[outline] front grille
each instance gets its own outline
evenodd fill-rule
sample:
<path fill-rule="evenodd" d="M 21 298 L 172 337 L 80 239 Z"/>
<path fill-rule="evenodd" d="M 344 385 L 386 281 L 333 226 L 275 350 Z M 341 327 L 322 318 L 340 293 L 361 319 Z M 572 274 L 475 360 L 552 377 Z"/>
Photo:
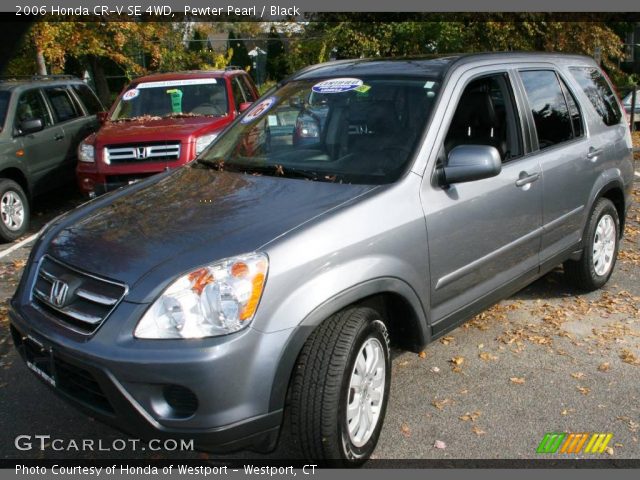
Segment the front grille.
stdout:
<path fill-rule="evenodd" d="M 58 321 L 74 331 L 84 334 L 92 334 L 110 314 L 127 292 L 127 286 L 81 272 L 45 255 L 40 265 L 37 277 L 32 290 L 32 300 L 35 306 L 43 310 Z"/>
<path fill-rule="evenodd" d="M 112 145 L 104 147 L 104 161 L 109 165 L 136 162 L 176 161 L 180 159 L 180 155 L 181 147 L 179 142 L 164 142 L 160 143 L 152 143 L 129 145 Z"/>
<path fill-rule="evenodd" d="M 88 406 L 102 411 L 108 413 L 114 413 L 113 408 L 102 390 L 100 386 L 91 373 L 83 369 L 54 356 L 54 365 L 56 384 L 58 388 L 65 393 Z"/>

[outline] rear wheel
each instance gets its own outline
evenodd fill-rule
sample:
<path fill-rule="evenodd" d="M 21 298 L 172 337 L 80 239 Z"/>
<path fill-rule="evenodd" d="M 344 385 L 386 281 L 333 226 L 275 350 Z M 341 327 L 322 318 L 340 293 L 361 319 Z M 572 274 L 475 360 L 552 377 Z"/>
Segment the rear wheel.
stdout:
<path fill-rule="evenodd" d="M 7 242 L 12 241 L 22 236 L 27 231 L 29 222 L 29 206 L 27 198 L 22 188 L 17 183 L 12 180 L 6 179 L 0 180 L 0 240 Z"/>
<path fill-rule="evenodd" d="M 314 332 L 304 346 L 297 363 L 292 382 L 291 405 L 292 430 L 306 458 L 317 460 L 337 460 L 346 465 L 357 465 L 366 461 L 375 449 L 381 430 L 388 400 L 391 374 L 389 343 L 387 328 L 376 311 L 369 308 L 350 308 L 334 315 L 323 322 Z"/>
<path fill-rule="evenodd" d="M 564 263 L 564 271 L 572 283 L 579 288 L 588 291 L 599 289 L 607 283 L 614 269 L 619 247 L 619 219 L 617 211 L 613 203 L 609 199 L 603 198 L 597 201 L 592 212 L 586 229 L 584 241 L 585 245 L 580 260 L 576 261 L 568 261 Z"/>

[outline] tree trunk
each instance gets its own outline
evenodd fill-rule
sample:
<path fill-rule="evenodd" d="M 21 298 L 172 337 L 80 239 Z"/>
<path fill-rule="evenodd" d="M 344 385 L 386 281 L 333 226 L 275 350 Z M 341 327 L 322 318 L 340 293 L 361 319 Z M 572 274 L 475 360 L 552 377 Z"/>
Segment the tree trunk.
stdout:
<path fill-rule="evenodd" d="M 97 57 L 91 57 L 90 60 L 91 69 L 93 73 L 95 88 L 96 86 L 96 92 L 99 98 L 105 107 L 109 109 L 111 102 L 111 96 L 104 70 L 99 58 Z"/>
<path fill-rule="evenodd" d="M 47 75 L 47 69 L 45 59 L 43 53 L 41 49 L 38 49 L 36 54 L 37 72 L 38 75 Z"/>

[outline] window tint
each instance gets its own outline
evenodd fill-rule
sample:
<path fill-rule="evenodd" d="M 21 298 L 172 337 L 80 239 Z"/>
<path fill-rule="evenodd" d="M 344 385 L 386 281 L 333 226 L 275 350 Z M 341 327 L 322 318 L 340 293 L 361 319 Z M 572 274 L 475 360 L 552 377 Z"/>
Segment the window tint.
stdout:
<path fill-rule="evenodd" d="M 526 71 L 520 72 L 535 124 L 539 146 L 541 150 L 573 138 L 573 131 L 566 101 L 557 77 L 554 71 L 545 70 L 543 71 Z"/>
<path fill-rule="evenodd" d="M 619 123 L 622 117 L 617 99 L 605 78 L 597 68 L 591 67 L 571 67 L 570 70 L 575 79 L 580 85 L 606 126 L 611 126 Z"/>
<path fill-rule="evenodd" d="M 455 146 L 473 144 L 494 146 L 499 152 L 504 162 L 522 155 L 519 122 L 513 99 L 513 94 L 507 74 L 499 74 L 480 78 L 473 81 L 464 89 L 445 139 L 445 151 L 447 155 Z"/>
<path fill-rule="evenodd" d="M 231 81 L 235 107 L 236 111 L 239 111 L 240 104 L 246 101 L 243 92 L 242 88 L 239 82 L 237 77 L 234 77 Z"/>
<path fill-rule="evenodd" d="M 83 84 L 73 84 L 72 88 L 78 97 L 79 97 L 88 113 L 91 115 L 95 114 L 104 110 L 100 102 L 96 96 L 91 89 L 87 86 Z"/>
<path fill-rule="evenodd" d="M 240 77 L 243 81 L 243 85 L 245 93 L 245 97 L 246 97 L 248 101 L 252 102 L 256 100 L 256 97 L 253 92 L 253 89 L 250 82 L 249 77 L 248 75 L 243 75 Z"/>
<path fill-rule="evenodd" d="M 9 101 L 11 96 L 11 91 L 0 91 L 0 131 L 1 131 L 5 121 L 6 115 L 8 108 Z"/>
<path fill-rule="evenodd" d="M 65 87 L 52 87 L 45 90 L 46 95 L 51 105 L 57 122 L 63 122 L 77 117 L 81 115 L 72 101 Z"/>
<path fill-rule="evenodd" d="M 15 122 L 16 128 L 19 128 L 20 123 L 24 121 L 36 119 L 41 119 L 44 126 L 50 126 L 52 122 L 49 112 L 46 107 L 44 100 L 38 90 L 30 90 L 21 94 L 19 98 L 16 113 Z"/>
<path fill-rule="evenodd" d="M 569 113 L 573 130 L 574 137 L 577 138 L 584 136 L 584 130 L 582 116 L 579 107 L 575 98 L 563 80 L 561 80 L 562 89 L 565 95 L 568 106 Z"/>

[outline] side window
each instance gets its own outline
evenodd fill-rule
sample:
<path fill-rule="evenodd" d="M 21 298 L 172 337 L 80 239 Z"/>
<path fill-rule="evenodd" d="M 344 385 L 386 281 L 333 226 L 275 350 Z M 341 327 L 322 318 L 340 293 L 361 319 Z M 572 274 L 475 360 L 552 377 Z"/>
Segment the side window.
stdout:
<path fill-rule="evenodd" d="M 71 87 L 75 93 L 82 102 L 89 115 L 93 115 L 104 110 L 102 105 L 96 96 L 93 92 L 87 85 L 81 84 L 72 84 Z"/>
<path fill-rule="evenodd" d="M 82 113 L 78 111 L 78 107 L 73 102 L 65 87 L 53 87 L 45 89 L 45 93 L 53 110 L 54 115 L 57 123 L 64 122 L 73 119 L 82 115 Z"/>
<path fill-rule="evenodd" d="M 584 136 L 584 127 L 582 115 L 580 109 L 576 100 L 573 94 L 569 89 L 562 78 L 561 80 L 561 84 L 564 95 L 567 102 L 569 114 L 573 130 L 574 137 L 577 138 Z"/>
<path fill-rule="evenodd" d="M 252 102 L 256 100 L 257 98 L 253 92 L 254 92 L 253 88 L 250 82 L 249 77 L 248 75 L 241 75 L 240 77 L 242 80 L 245 93 L 245 97 L 247 101 Z"/>
<path fill-rule="evenodd" d="M 234 100 L 235 111 L 239 111 L 241 103 L 247 101 L 244 96 L 242 88 L 238 80 L 238 77 L 234 77 L 231 81 Z"/>
<path fill-rule="evenodd" d="M 36 89 L 23 92 L 19 97 L 16 111 L 15 122 L 15 126 L 19 131 L 20 123 L 28 120 L 41 119 L 45 127 L 52 125 L 52 120 L 43 98 L 39 90 Z"/>
<path fill-rule="evenodd" d="M 444 149 L 447 156 L 454 147 L 461 145 L 487 145 L 495 147 L 499 152 L 503 162 L 519 157 L 523 153 L 520 131 L 520 123 L 509 78 L 506 73 L 501 73 L 484 77 L 474 80 L 466 86 L 461 96 L 445 139 Z"/>
<path fill-rule="evenodd" d="M 622 118 L 622 114 L 619 107 L 619 103 L 614 93 L 602 73 L 596 67 L 570 67 L 570 72 L 579 84 L 601 118 L 606 125 L 610 126 L 618 124 Z"/>
<path fill-rule="evenodd" d="M 540 151 L 573 138 L 573 130 L 569 116 L 568 107 L 556 73 L 551 70 L 540 70 L 538 71 L 521 71 L 520 74 L 532 113 L 536 130 Z"/>

